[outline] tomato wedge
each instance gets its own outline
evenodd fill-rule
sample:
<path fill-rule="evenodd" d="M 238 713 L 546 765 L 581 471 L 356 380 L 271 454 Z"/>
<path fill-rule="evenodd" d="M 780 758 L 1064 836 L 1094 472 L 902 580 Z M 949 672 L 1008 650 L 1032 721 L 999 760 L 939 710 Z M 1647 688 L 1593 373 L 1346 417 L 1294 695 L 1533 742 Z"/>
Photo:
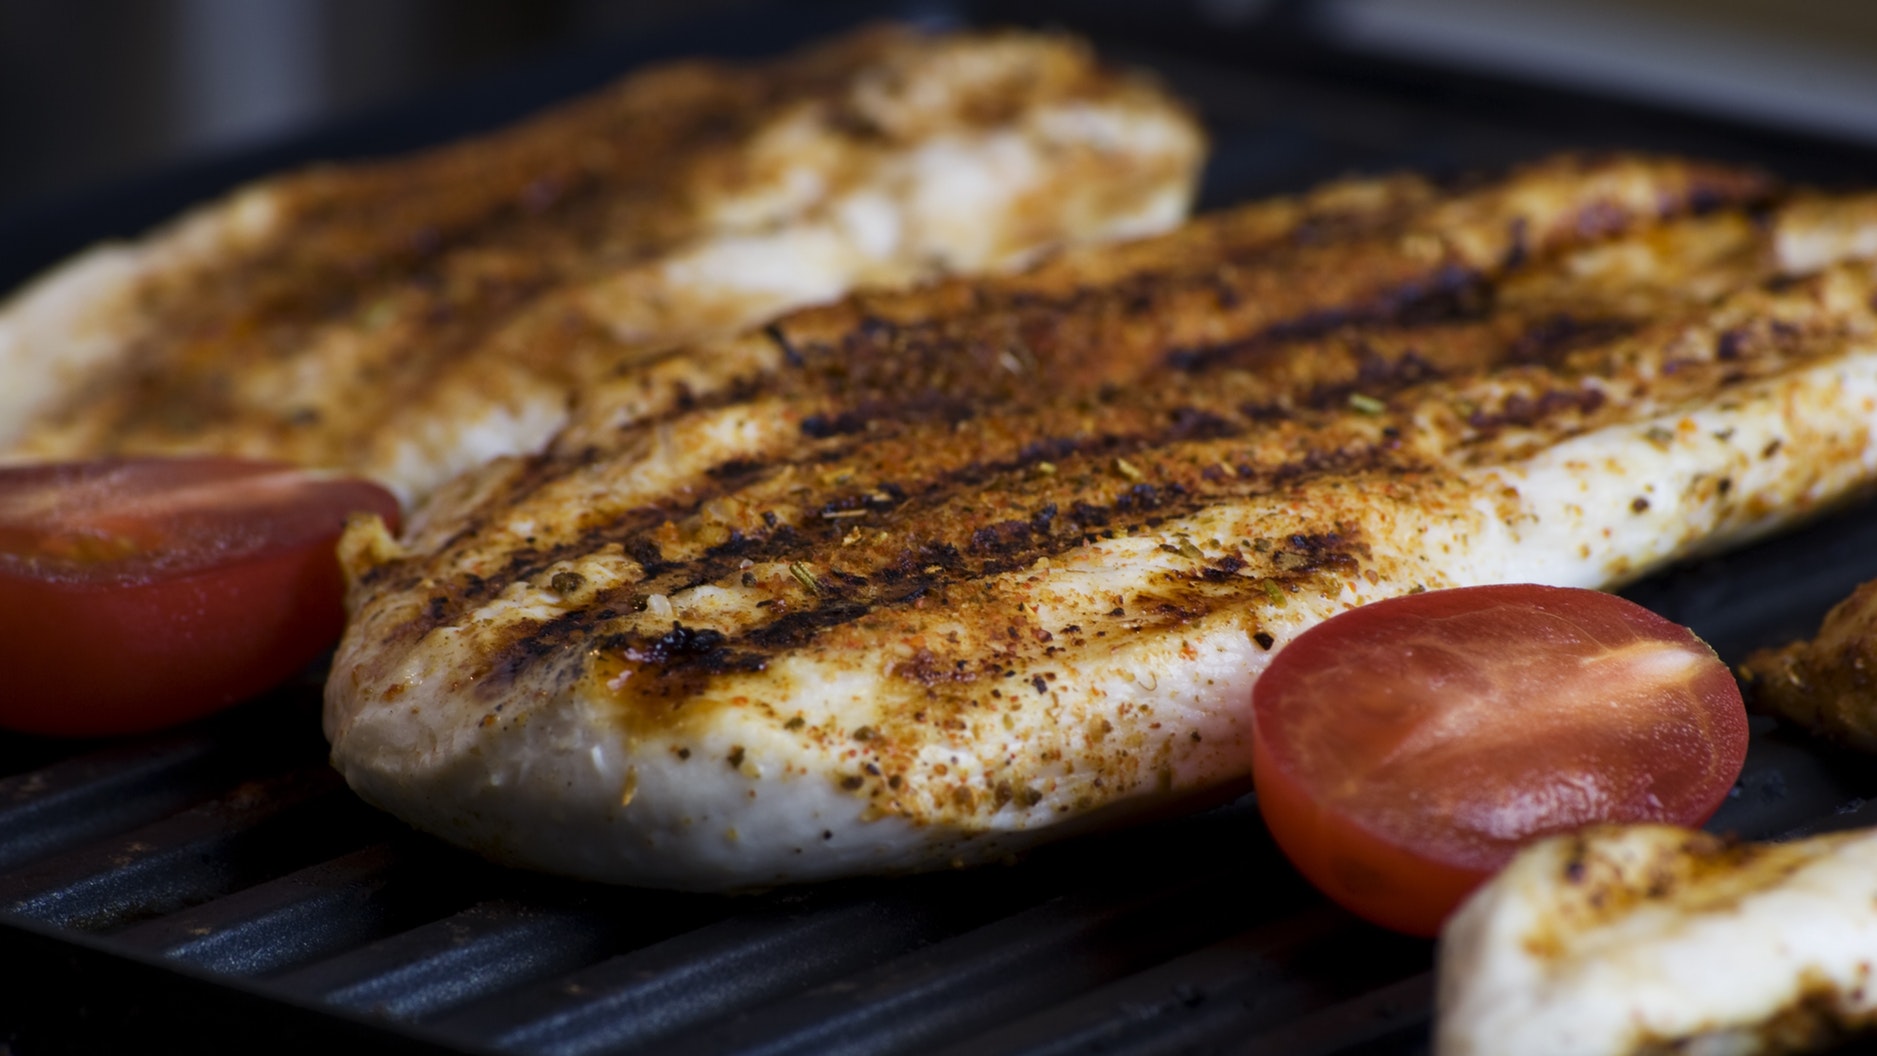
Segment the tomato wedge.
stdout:
<path fill-rule="evenodd" d="M 1599 592 L 1528 585 L 1504 585 L 1431 592 L 1361 606 L 1310 629 L 1278 653 L 1254 687 L 1254 782 L 1262 812 L 1278 844 L 1308 879 L 1355 914 L 1398 931 L 1432 936 L 1457 903 L 1531 839 L 1597 822 L 1657 821 L 1699 826 L 1720 806 L 1744 764 L 1749 730 L 1740 692 L 1728 668 L 1692 632 L 1624 599 Z"/>
<path fill-rule="evenodd" d="M 398 503 L 388 491 L 368 482 L 334 478 L 281 464 L 217 458 L 107 460 L 0 468 L 0 712 L 0 726 L 33 733 L 84 736 L 142 731 L 194 718 L 245 699 L 286 679 L 332 645 L 342 626 L 342 578 L 334 548 L 349 512 L 372 512 L 394 521 Z"/>

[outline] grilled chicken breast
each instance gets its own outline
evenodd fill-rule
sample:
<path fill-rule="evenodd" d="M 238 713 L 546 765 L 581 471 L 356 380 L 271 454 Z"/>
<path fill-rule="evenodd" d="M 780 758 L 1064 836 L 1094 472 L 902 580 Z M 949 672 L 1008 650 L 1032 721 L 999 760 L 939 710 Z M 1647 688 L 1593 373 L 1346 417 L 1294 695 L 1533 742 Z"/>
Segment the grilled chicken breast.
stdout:
<path fill-rule="evenodd" d="M 272 457 L 368 474 L 414 500 L 451 475 L 495 455 L 536 450 L 565 421 L 567 396 L 597 372 L 686 340 L 732 333 L 791 307 L 832 299 L 858 284 L 902 284 L 953 271 L 1016 267 L 1059 243 L 1156 233 L 1185 216 L 1204 142 L 1192 118 L 1150 82 L 1101 67 L 1073 40 L 1013 32 L 930 37 L 887 29 L 859 33 L 782 61 L 747 67 L 695 62 L 656 68 L 506 131 L 404 159 L 299 172 L 247 187 L 136 243 L 95 248 L 20 292 L 0 310 L 0 455 L 46 459 L 117 453 L 220 452 Z"/>
<path fill-rule="evenodd" d="M 1734 1056 L 1811 1051 L 1877 1021 L 1877 991 L 1870 986 L 1873 951 L 1877 951 L 1877 906 L 1871 898 L 1871 877 L 1877 874 L 1877 831 L 1844 832 L 1776 844 L 1731 844 L 1709 834 L 1666 826 L 1608 827 L 1547 840 L 1528 848 L 1462 906 L 1443 931 L 1439 952 L 1435 1052 L 1441 1056 L 1625 1056 L 1666 1053 L 1708 1053 Z"/>
<path fill-rule="evenodd" d="M 1828 612 L 1815 638 L 1753 653 L 1742 666 L 1749 706 L 1865 752 L 1877 751 L 1877 581 L 1866 582 Z"/>
<path fill-rule="evenodd" d="M 373 521 L 354 524 L 342 544 L 352 615 L 326 691 L 333 760 L 361 795 L 425 829 L 504 861 L 608 881 L 712 889 L 991 860 L 1033 843 L 1234 786 L 1249 768 L 1247 693 L 1273 650 L 1335 611 L 1406 591 L 1500 580 L 1611 586 L 1681 556 L 1781 526 L 1868 483 L 1877 471 L 1877 277 L 1862 264 L 1791 276 L 1782 240 L 1861 209 L 1862 199 L 1768 205 L 1775 188 L 1756 174 L 1664 159 L 1567 156 L 1457 191 L 1406 179 L 1352 182 L 1207 217 L 1162 239 L 1066 254 L 1024 275 L 866 296 L 637 364 L 596 385 L 546 453 L 499 462 L 451 484 L 397 540 Z"/>

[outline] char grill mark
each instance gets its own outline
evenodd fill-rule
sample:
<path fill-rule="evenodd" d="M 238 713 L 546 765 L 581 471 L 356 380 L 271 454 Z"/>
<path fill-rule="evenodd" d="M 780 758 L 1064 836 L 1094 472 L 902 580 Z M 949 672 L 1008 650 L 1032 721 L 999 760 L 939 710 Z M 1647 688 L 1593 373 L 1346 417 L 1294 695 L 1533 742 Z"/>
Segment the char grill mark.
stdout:
<path fill-rule="evenodd" d="M 1527 364 L 1548 364 L 1558 362 L 1573 352 L 1611 343 L 1635 333 L 1642 324 L 1639 320 L 1608 317 L 1588 317 L 1567 312 L 1555 312 L 1539 317 L 1515 342 L 1508 357 L 1509 362 Z"/>
<path fill-rule="evenodd" d="M 1089 473 L 1102 481 L 1094 488 L 1055 478 L 996 479 L 985 487 L 938 484 L 918 489 L 907 503 L 886 512 L 878 527 L 889 540 L 841 546 L 842 522 L 784 529 L 675 559 L 665 554 L 646 566 L 645 578 L 545 622 L 511 628 L 495 651 L 489 676 L 476 684 L 492 693 L 543 657 L 566 655 L 575 644 L 599 642 L 603 648 L 645 650 L 644 642 L 630 634 L 601 635 L 619 614 L 643 607 L 644 599 L 708 584 L 734 583 L 744 561 L 808 568 L 814 585 L 788 584 L 777 616 L 719 640 L 715 649 L 658 666 L 695 675 L 760 668 L 762 659 L 803 645 L 827 629 L 858 620 L 880 609 L 913 605 L 1073 550 L 1093 538 L 1129 536 L 1222 502 L 1245 499 L 1325 473 L 1369 470 L 1389 475 L 1411 474 L 1419 468 L 1400 460 L 1387 444 L 1346 444 L 1326 454 L 1324 442 L 1342 431 L 1330 426 L 1299 430 L 1298 444 L 1276 454 L 1215 442 L 1170 442 L 1137 451 L 1139 482 L 1098 469 Z M 1319 540 L 1299 551 L 1311 555 L 1281 567 L 1285 582 L 1347 565 Z M 1221 583 L 1220 569 L 1239 570 L 1228 561 L 1194 574 L 1199 581 Z M 1237 464 L 1230 475 L 1205 472 L 1228 461 Z M 995 493 L 995 510 L 982 506 L 986 493 Z"/>
<path fill-rule="evenodd" d="M 1492 288 L 1470 283 L 1468 318 L 1430 324 L 1426 314 L 1304 339 L 1324 310 L 1320 302 L 1279 306 L 1302 313 L 1282 320 L 1263 307 L 1220 321 L 1217 305 L 1243 306 L 1292 262 L 1265 243 L 1241 265 L 1141 271 L 1102 289 L 1074 283 L 1066 296 L 1048 297 L 1048 269 L 1004 284 L 950 284 L 924 295 L 855 298 L 846 304 L 797 314 L 766 331 L 788 366 L 770 379 L 770 395 L 802 411 L 799 449 L 739 451 L 655 503 L 596 516 L 577 536 L 510 551 L 499 573 L 457 580 L 424 616 L 448 624 L 510 583 L 611 542 L 621 542 L 644 567 L 641 580 L 602 599 L 616 614 L 647 596 L 721 581 L 745 560 L 798 562 L 832 552 L 831 576 L 804 611 L 837 610 L 857 619 L 875 605 L 908 602 L 952 583 L 1012 570 L 1076 545 L 1090 535 L 1134 532 L 1245 491 L 1365 464 L 1399 442 L 1399 428 L 1373 429 L 1288 459 L 1224 448 L 1196 461 L 1192 442 L 1228 443 L 1301 413 L 1316 419 L 1343 410 L 1353 392 L 1379 398 L 1439 376 L 1534 354 L 1542 359 L 1629 330 L 1627 319 L 1561 326 L 1557 312 L 1497 311 Z M 791 509 L 790 524 L 737 525 L 715 546 L 680 554 L 646 538 L 663 523 L 693 524 L 709 503 L 732 498 Z M 1538 235 L 1522 223 L 1492 234 L 1485 257 L 1517 258 L 1580 233 L 1648 222 L 1591 199 Z M 1330 287 L 1358 299 L 1381 289 L 1454 289 L 1454 264 L 1420 247 Z M 1242 330 L 1214 344 L 1225 351 L 1155 377 L 1152 396 L 1116 400 L 1115 382 L 1136 382 L 1173 348 L 1184 320 L 1197 330 Z M 569 614 L 508 645 L 497 668 L 513 674 L 567 642 L 592 640 L 598 628 L 589 615 Z M 870 510 L 865 500 L 812 479 L 800 500 L 777 501 L 805 465 L 899 491 L 906 499 Z M 626 436 L 739 405 L 749 386 L 726 386 L 722 394 L 703 393 L 687 410 L 628 422 Z M 1359 256 L 1388 256 L 1387 240 L 1365 230 L 1350 247 L 1310 242 L 1316 270 L 1348 269 Z M 862 508 L 868 526 L 902 537 L 885 560 L 875 546 L 839 547 L 854 524 L 837 515 Z M 509 484 L 508 500 L 520 501 L 567 468 L 552 456 L 535 460 Z M 1506 420 L 1531 426 L 1551 411 L 1595 412 L 1581 395 L 1515 408 Z M 1065 402 L 994 362 L 1000 352 L 1020 355 L 1018 366 L 1081 396 Z M 958 509 L 977 488 L 996 495 L 989 512 Z M 1687 209 L 1691 191 L 1658 194 L 1664 212 Z M 474 545 L 488 525 L 473 522 L 446 550 Z M 1456 363 L 1429 363 L 1421 348 L 1458 349 Z M 1377 301 L 1399 318 L 1421 295 Z M 1040 463 L 1058 463 L 1059 480 L 1030 481 Z M 1729 193 L 1750 198 L 1764 187 L 1742 178 Z M 954 309 L 920 319 L 905 312 L 935 304 Z M 1090 403 L 1099 404 L 1100 428 L 1081 420 Z M 1429 327 L 1451 332 L 1432 342 L 1413 339 Z M 1211 315 L 1181 311 L 1203 300 Z M 1507 236 L 1525 249 L 1502 253 Z"/>
<path fill-rule="evenodd" d="M 1572 245 L 1584 230 L 1601 231 L 1619 213 L 1627 227 L 1641 228 L 1686 212 L 1692 195 L 1726 192 L 1731 201 L 1754 200 L 1768 192 L 1765 181 L 1753 175 L 1673 167 L 1654 176 L 1653 212 L 1624 211 L 1578 185 L 1594 164 L 1569 160 L 1538 167 L 1491 189 L 1405 213 L 1384 208 L 1352 225 L 1346 241 L 1292 246 L 1271 237 L 1308 220 L 1267 205 L 1248 207 L 1253 224 L 1228 214 L 1174 235 L 1107 252 L 1072 254 L 1029 275 L 993 283 L 949 282 L 911 296 L 862 295 L 836 306 L 799 312 L 763 330 L 762 341 L 780 353 L 780 364 L 763 380 L 762 391 L 788 398 L 824 397 L 832 405 L 809 422 L 811 437 L 858 432 L 870 405 L 885 414 L 918 392 L 934 411 L 958 417 L 976 403 L 1022 399 L 1040 385 L 1075 388 L 1138 383 L 1170 364 L 1186 370 L 1303 358 L 1296 344 L 1360 322 L 1390 330 L 1476 315 L 1492 304 L 1504 243 L 1513 238 L 1535 239 L 1551 255 Z M 725 370 L 708 392 L 674 389 L 648 414 L 618 424 L 628 427 L 728 405 L 751 379 Z M 1493 214 L 1511 207 L 1501 200 L 1549 193 L 1568 202 L 1538 236 L 1518 219 Z M 1448 245 L 1442 234 L 1447 223 L 1468 225 Z M 1242 228 L 1253 229 L 1244 246 L 1231 241 Z"/>
<path fill-rule="evenodd" d="M 886 541 L 841 546 L 844 523 L 824 521 L 753 537 L 684 558 L 649 551 L 635 556 L 645 563 L 645 579 L 604 599 L 615 610 L 629 597 L 671 593 L 731 579 L 744 561 L 814 567 L 814 587 L 790 591 L 785 616 L 729 638 L 707 657 L 682 659 L 674 667 L 696 674 L 755 666 L 753 659 L 800 646 L 822 630 L 864 617 L 882 606 L 913 604 L 930 594 L 1019 570 L 1099 538 L 1132 535 L 1220 503 L 1241 500 L 1329 474 L 1368 473 L 1394 477 L 1414 474 L 1423 468 L 1396 451 L 1401 424 L 1336 421 L 1292 422 L 1283 436 L 1266 429 L 1250 447 L 1240 440 L 1177 441 L 1178 424 L 1154 443 L 1134 445 L 1128 473 L 1084 459 L 1046 476 L 1003 471 L 990 479 L 906 484 L 910 500 L 882 511 L 877 527 Z M 591 639 L 597 623 L 589 606 L 536 626 L 515 629 L 497 654 L 493 677 L 481 684 L 491 692 L 538 657 L 563 652 L 567 645 Z M 1284 582 L 1350 566 L 1328 542 L 1302 546 L 1277 567 Z M 1582 401 L 1564 397 L 1541 404 L 1556 417 L 1582 409 Z M 1219 583 L 1222 564 L 1194 573 L 1202 581 Z M 813 509 L 819 496 L 809 496 L 799 506 Z M 615 649 L 631 638 L 613 638 Z"/>
<path fill-rule="evenodd" d="M 1091 535 L 1107 538 L 1137 534 L 1201 510 L 1327 477 L 1414 484 L 1431 469 L 1392 443 L 1417 416 L 1447 414 L 1438 430 L 1449 450 L 1486 445 L 1508 426 L 1562 437 L 1603 423 L 1611 412 L 1602 389 L 1585 384 L 1651 357 L 1681 366 L 1682 382 L 1697 390 L 1714 386 L 1692 377 L 1703 369 L 1718 374 L 1721 388 L 1743 383 L 1756 373 L 1740 364 L 1774 367 L 1828 351 L 1860 325 L 1859 319 L 1826 310 L 1778 325 L 1717 331 L 1739 334 L 1723 359 L 1715 341 L 1700 339 L 1717 324 L 1663 325 L 1647 339 L 1581 353 L 1557 368 L 1529 368 L 1403 390 L 1399 406 L 1371 424 L 1328 418 L 1290 421 L 1285 444 L 1262 433 L 1263 461 L 1237 443 L 1170 441 L 1136 453 L 1140 483 L 1115 482 L 1098 491 L 1108 502 L 1066 501 L 1090 490 L 1051 477 L 998 480 L 993 488 L 919 491 L 909 503 L 929 507 L 917 520 L 896 507 L 889 528 L 908 537 L 886 545 L 835 548 L 831 534 L 785 532 L 743 550 L 777 562 L 810 561 L 830 553 L 853 557 L 845 570 L 832 568 L 820 587 L 792 599 L 785 617 L 717 640 L 718 648 L 668 664 L 676 681 L 662 684 L 661 700 L 697 689 L 711 673 L 758 669 L 769 655 L 803 646 L 822 631 L 936 594 L 949 606 L 978 604 L 986 580 L 1081 546 Z M 1320 576 L 1344 577 L 1358 570 L 1367 550 L 1358 529 L 1339 533 L 1298 535 L 1275 541 L 1275 549 L 1236 548 L 1116 607 L 1130 630 L 1199 619 L 1246 596 L 1240 574 L 1254 564 L 1261 580 L 1289 593 Z M 651 588 L 667 591 L 719 580 L 730 567 L 717 554 L 667 569 Z M 504 670 L 518 670 L 538 650 L 524 631 L 504 655 Z M 941 680 L 930 662 L 907 669 L 915 682 L 965 681 L 956 668 Z M 1675 360 L 1678 346 L 1715 350 L 1707 361 Z M 1002 506 L 973 516 L 954 507 L 976 507 L 990 493 Z M 1242 459 L 1229 476 L 1193 469 L 1227 463 L 1236 455 Z M 1079 531 L 1050 531 L 1065 516 Z M 1365 435 L 1380 440 L 1365 447 L 1349 441 Z M 611 641 L 630 650 L 630 635 Z M 1801 288 L 1798 303 L 1814 298 Z"/>
<path fill-rule="evenodd" d="M 707 503 L 739 495 L 763 506 L 793 505 L 830 527 L 856 527 L 840 515 L 857 510 L 884 512 L 914 494 L 927 506 L 954 490 L 977 487 L 1005 475 L 1037 471 L 1045 463 L 1057 471 L 1114 476 L 1113 460 L 1182 440 L 1237 438 L 1300 410 L 1329 414 L 1346 408 L 1353 394 L 1380 398 L 1410 385 L 1512 359 L 1530 343 L 1525 321 L 1513 318 L 1441 332 L 1366 330 L 1287 348 L 1282 360 L 1267 346 L 1262 362 L 1227 371 L 1222 365 L 1200 378 L 1173 376 L 1151 389 L 1088 396 L 1095 413 L 1036 399 L 982 416 L 968 439 L 960 436 L 950 415 L 919 413 L 933 406 L 917 399 L 883 408 L 867 420 L 891 427 L 871 434 L 861 427 L 829 438 L 845 442 L 806 445 L 792 452 L 756 452 L 777 462 L 737 456 L 712 468 L 684 504 L 621 511 L 586 535 L 544 548 L 514 549 L 500 571 L 486 578 L 486 592 L 611 542 L 635 542 L 648 578 L 661 573 L 669 562 L 643 535 L 667 521 L 693 521 Z M 725 561 L 771 558 L 797 541 L 774 542 L 733 530 L 731 539 L 713 549 L 714 563 L 673 590 L 721 578 Z M 808 499 L 791 500 L 785 493 L 796 485 L 777 478 L 788 456 L 822 464 L 821 477 L 847 475 L 857 481 L 855 492 L 817 491 Z M 1097 529 L 1109 524 L 1110 509 L 1075 495 L 1060 503 L 1070 522 Z M 940 449 L 962 455 L 920 482 L 887 479 L 897 467 L 916 466 Z M 1314 451 L 1275 473 L 1282 480 L 1346 463 L 1334 452 Z M 480 525 L 472 522 L 456 541 L 474 541 Z M 463 591 L 465 604 L 487 599 L 484 592 Z M 1609 325 L 1602 332 L 1620 335 L 1631 325 Z M 1422 347 L 1443 359 L 1432 364 L 1418 353 Z M 1528 325 L 1539 329 L 1554 325 L 1548 317 Z M 1300 377 L 1279 373 L 1288 364 Z"/>
<path fill-rule="evenodd" d="M 1166 358 L 1185 370 L 1203 370 L 1215 354 L 1270 343 L 1280 346 L 1363 323 L 1397 327 L 1475 316 L 1491 301 L 1491 283 L 1504 273 L 1503 244 L 1534 237 L 1551 253 L 1567 248 L 1589 232 L 1603 238 L 1685 214 L 1691 198 L 1724 188 L 1732 200 L 1752 200 L 1769 189 L 1755 177 L 1695 171 L 1687 187 L 1661 187 L 1650 212 L 1625 210 L 1594 194 L 1559 211 L 1550 228 L 1533 237 L 1521 217 L 1502 218 L 1506 231 L 1478 217 L 1523 186 L 1516 178 L 1497 191 L 1447 203 L 1430 221 L 1424 211 L 1357 228 L 1343 241 L 1297 247 L 1261 241 L 1207 256 L 1203 238 L 1181 234 L 1162 239 L 1172 261 L 1121 276 L 1097 288 L 1069 279 L 1067 294 L 1049 295 L 1050 270 L 1001 286 L 988 286 L 957 315 L 956 294 L 888 302 L 937 309 L 932 317 L 900 320 L 861 301 L 783 321 L 771 330 L 785 347 L 793 348 L 811 373 L 819 367 L 849 391 L 900 390 L 909 375 L 937 390 L 1005 398 L 1004 373 L 982 352 L 1010 350 L 1055 383 L 1133 382 Z M 1447 214 L 1455 221 L 1475 220 L 1465 239 L 1443 239 Z M 1183 255 L 1175 247 L 1181 240 L 1202 242 Z M 1532 183 L 1561 175 L 1541 170 Z"/>
<path fill-rule="evenodd" d="M 672 626 L 672 631 L 652 639 L 629 633 L 591 636 L 591 624 L 577 618 L 552 621 L 534 633 L 515 636 L 501 652 L 490 678 L 476 683 L 483 692 L 496 691 L 538 657 L 555 653 L 567 644 L 586 641 L 641 666 L 628 699 L 642 702 L 648 698 L 677 706 L 704 687 L 713 675 L 763 670 L 772 658 L 803 648 L 831 629 L 855 624 L 875 614 L 911 608 L 926 600 L 957 611 L 996 609 L 1004 603 L 984 581 L 1032 566 L 1038 557 L 1060 554 L 1085 542 L 1078 536 L 1062 546 L 1026 548 L 1021 555 L 1004 555 L 970 563 L 946 559 L 945 547 L 929 547 L 918 557 L 926 566 L 876 587 L 870 584 L 842 593 L 825 592 L 771 620 L 731 634 Z M 1198 621 L 1244 601 L 1248 583 L 1237 576 L 1264 545 L 1260 574 L 1249 582 L 1283 594 L 1294 593 L 1321 579 L 1346 577 L 1359 569 L 1370 551 L 1360 535 L 1330 532 L 1235 543 L 1239 549 L 1186 572 L 1168 575 L 1125 598 L 1112 614 L 1119 634 Z M 981 659 L 964 668 L 952 661 L 944 673 L 933 670 L 929 651 L 926 663 L 895 672 L 922 683 L 969 682 L 1003 670 L 997 659 Z M 1013 624 L 1008 630 L 1009 641 L 1021 647 L 1053 641 L 1055 635 L 1041 628 L 1022 630 Z M 705 646 L 682 652 L 661 649 L 659 643 L 673 636 L 709 636 Z M 1108 535 L 1132 534 L 1137 525 Z"/>
<path fill-rule="evenodd" d="M 1241 374 L 1214 386 L 1179 386 L 1095 402 L 1093 410 L 1044 404 L 984 416 L 967 439 L 945 422 L 918 421 L 844 444 L 797 452 L 797 464 L 820 463 L 816 486 L 798 494 L 800 477 L 783 464 L 751 468 L 745 460 L 728 472 L 710 472 L 685 503 L 622 511 L 578 537 L 547 546 L 512 548 L 502 567 L 455 592 L 462 606 L 483 602 L 511 582 L 536 576 L 556 563 L 616 542 L 644 567 L 646 581 L 675 579 L 667 589 L 648 588 L 642 593 L 666 593 L 721 578 L 727 566 L 742 560 L 798 558 L 834 543 L 846 530 L 861 526 L 897 530 L 995 482 L 999 493 L 1022 487 L 1021 479 L 1047 464 L 1062 480 L 1052 485 L 1045 477 L 1033 486 L 1060 499 L 1040 501 L 1025 520 L 1030 529 L 1049 507 L 1072 510 L 1068 522 L 1107 527 L 1117 510 L 1154 510 L 1168 501 L 1155 484 L 1131 483 L 1115 462 L 1188 440 L 1231 440 L 1269 424 L 1238 416 L 1234 407 L 1246 401 L 1240 390 L 1265 391 L 1258 379 Z M 801 527 L 778 532 L 752 524 L 710 549 L 706 564 L 689 576 L 671 571 L 677 565 L 647 533 L 667 522 L 695 524 L 705 505 L 730 498 L 770 511 L 786 508 Z M 950 544 L 969 552 L 1010 549 L 1009 544 L 987 545 L 990 538 L 1013 539 L 1010 529 L 990 525 Z M 1272 472 L 1281 479 L 1330 466 L 1336 453 L 1314 450 Z M 1117 493 L 1111 504 L 1089 504 L 1086 489 L 1068 482 L 1082 478 L 1111 481 Z M 1244 457 L 1208 462 L 1247 466 Z M 843 515 L 866 512 L 865 521 Z M 897 469 L 899 479 L 883 479 Z"/>
<path fill-rule="evenodd" d="M 404 342 L 405 357 L 395 370 L 379 369 L 359 381 L 397 397 L 411 397 L 434 369 L 482 340 L 541 293 L 587 270 L 600 242 L 648 258 L 683 234 L 682 224 L 641 220 L 659 212 L 644 205 L 669 196 L 669 175 L 638 159 L 688 156 L 733 139 L 769 116 L 766 103 L 825 79 L 829 69 L 805 80 L 785 65 L 760 73 L 722 67 L 705 76 L 667 78 L 672 116 L 655 122 L 618 109 L 628 92 L 597 98 L 488 142 L 427 157 L 291 176 L 281 183 L 289 217 L 282 232 L 256 256 L 219 276 L 220 299 L 174 298 L 172 311 L 132 357 L 135 385 L 151 397 L 123 403 L 123 428 L 186 431 L 196 423 L 174 419 L 174 408 L 188 408 L 198 420 L 233 412 L 220 381 L 230 368 L 230 335 L 252 334 L 243 344 L 262 356 L 301 342 L 305 329 L 369 311 L 419 327 L 422 339 Z M 537 327 L 536 340 L 590 339 Z"/>

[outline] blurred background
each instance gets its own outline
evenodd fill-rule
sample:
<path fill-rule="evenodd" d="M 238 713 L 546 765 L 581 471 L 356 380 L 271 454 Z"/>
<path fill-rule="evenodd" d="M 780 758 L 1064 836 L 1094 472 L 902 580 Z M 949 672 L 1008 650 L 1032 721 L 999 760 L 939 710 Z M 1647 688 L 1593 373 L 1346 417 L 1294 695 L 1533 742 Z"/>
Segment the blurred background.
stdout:
<path fill-rule="evenodd" d="M 653 33 L 675 20 L 729 19 L 758 0 L 297 0 L 0 0 L 0 213 L 179 160 L 244 148 L 529 62 L 590 40 Z"/>
<path fill-rule="evenodd" d="M 167 165 L 244 149 L 527 64 L 596 42 L 657 33 L 676 22 L 732 24 L 760 0 L 152 0 L 0 0 L 0 217 L 27 214 L 37 205 Z M 1153 5 L 1137 0 L 1138 14 L 1182 7 L 1236 29 L 1263 21 L 1301 27 L 1356 52 L 1429 61 L 1569 86 L 1877 144 L 1877 4 L 1866 0 L 1193 0 Z M 884 15 L 919 9 L 902 3 L 879 5 Z"/>

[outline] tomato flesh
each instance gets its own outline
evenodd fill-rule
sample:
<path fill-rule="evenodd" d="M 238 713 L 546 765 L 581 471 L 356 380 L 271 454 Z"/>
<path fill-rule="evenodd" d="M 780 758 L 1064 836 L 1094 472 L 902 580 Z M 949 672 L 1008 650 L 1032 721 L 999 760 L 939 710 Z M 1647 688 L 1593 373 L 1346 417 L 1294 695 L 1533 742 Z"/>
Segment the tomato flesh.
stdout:
<path fill-rule="evenodd" d="M 1433 935 L 1459 901 L 1531 839 L 1595 823 L 1657 821 L 1699 826 L 1721 805 L 1744 763 L 1749 731 L 1740 693 L 1727 667 L 1691 632 L 1623 599 L 1599 592 L 1527 585 L 1504 585 L 1431 592 L 1374 603 L 1339 615 L 1306 632 L 1277 654 L 1255 686 L 1253 767 L 1260 808 L 1276 840 L 1303 873 L 1332 898 L 1373 922 L 1414 934 Z"/>
<path fill-rule="evenodd" d="M 7 687 L 0 697 L 0 726 L 40 734 L 83 736 L 137 732 L 196 718 L 257 694 L 286 679 L 330 647 L 343 625 L 342 578 L 333 548 L 350 512 L 370 512 L 396 522 L 397 502 L 388 491 L 367 482 L 326 477 L 279 464 L 220 458 L 124 459 L 0 468 L 0 651 Z"/>

